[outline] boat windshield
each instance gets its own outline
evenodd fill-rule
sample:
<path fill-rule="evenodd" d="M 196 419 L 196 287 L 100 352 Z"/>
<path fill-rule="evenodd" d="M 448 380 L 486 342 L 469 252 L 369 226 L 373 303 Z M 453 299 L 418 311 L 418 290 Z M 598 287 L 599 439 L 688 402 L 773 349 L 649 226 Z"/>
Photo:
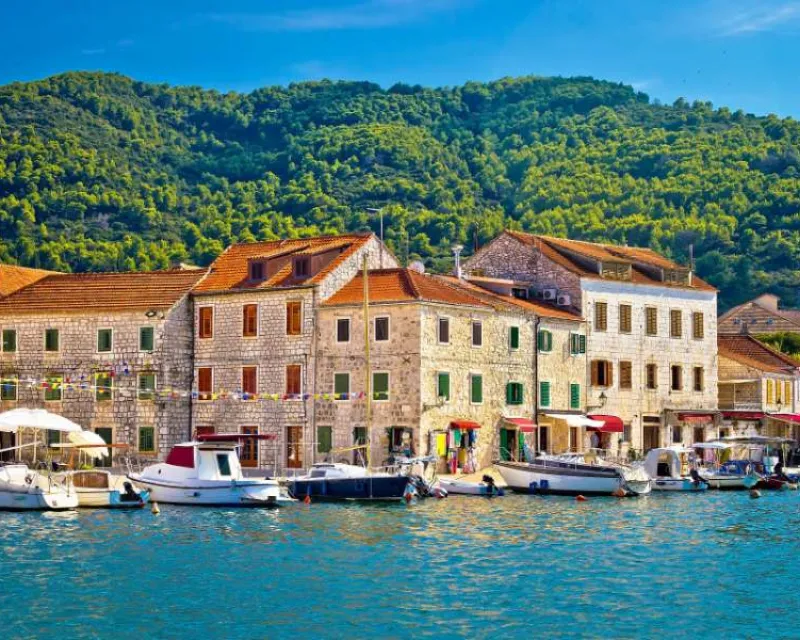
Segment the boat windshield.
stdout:
<path fill-rule="evenodd" d="M 229 460 L 228 454 L 216 454 L 217 462 L 220 474 L 222 476 L 230 477 L 231 475 L 230 461 Z"/>

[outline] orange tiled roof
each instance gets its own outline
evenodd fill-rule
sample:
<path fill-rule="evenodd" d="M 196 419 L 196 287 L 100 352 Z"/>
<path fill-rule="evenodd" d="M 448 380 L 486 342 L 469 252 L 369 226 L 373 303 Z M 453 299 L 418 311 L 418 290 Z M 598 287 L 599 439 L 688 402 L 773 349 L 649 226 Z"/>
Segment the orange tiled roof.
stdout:
<path fill-rule="evenodd" d="M 21 267 L 13 265 L 4 265 L 0 264 L 0 298 L 4 297 L 37 281 L 53 273 L 49 271 Z"/>
<path fill-rule="evenodd" d="M 206 273 L 205 268 L 132 273 L 108 273 L 58 274 L 50 275 L 0 300 L 0 315 L 10 315 L 61 312 L 113 312 L 145 310 L 163 310 L 171 307 L 200 281 Z"/>
<path fill-rule="evenodd" d="M 418 301 L 491 308 L 492 306 L 478 297 L 436 277 L 411 270 L 411 269 L 395 269 L 373 270 L 369 272 L 369 303 L 397 303 Z M 363 274 L 361 272 L 326 301 L 323 306 L 345 306 L 363 304 L 364 294 Z"/>
<path fill-rule="evenodd" d="M 590 270 L 573 259 L 567 252 L 571 252 L 595 260 L 628 263 L 632 263 L 632 272 L 631 283 L 715 291 L 717 290 L 693 273 L 691 286 L 662 282 L 653 278 L 634 263 L 642 263 L 655 268 L 666 269 L 685 270 L 686 268 L 666 258 L 647 248 L 627 247 L 558 238 L 547 236 L 530 234 L 517 231 L 506 231 L 507 234 L 523 243 L 536 248 L 553 261 L 570 271 L 583 277 L 602 279 L 600 274 Z"/>
<path fill-rule="evenodd" d="M 372 233 L 340 235 L 232 245 L 215 260 L 211 266 L 208 276 L 196 287 L 195 292 L 202 293 L 244 289 L 265 289 L 280 287 L 315 284 L 320 282 L 345 260 L 370 240 Z M 290 264 L 285 265 L 280 271 L 266 281 L 254 282 L 249 280 L 249 260 L 285 256 L 293 254 L 312 255 L 340 248 L 342 252 L 320 271 L 309 278 L 301 280 L 292 277 L 292 269 Z"/>
<path fill-rule="evenodd" d="M 719 355 L 767 372 L 786 373 L 788 369 L 800 368 L 800 362 L 768 346 L 749 335 L 718 335 L 718 351 Z"/>

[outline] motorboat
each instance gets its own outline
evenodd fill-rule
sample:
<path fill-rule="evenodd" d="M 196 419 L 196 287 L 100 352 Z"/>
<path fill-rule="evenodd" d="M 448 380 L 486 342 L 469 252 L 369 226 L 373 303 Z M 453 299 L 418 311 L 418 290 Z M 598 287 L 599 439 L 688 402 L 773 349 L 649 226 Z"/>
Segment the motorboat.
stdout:
<path fill-rule="evenodd" d="M 764 490 L 777 490 L 798 489 L 798 476 L 793 473 L 794 468 L 784 466 L 783 460 L 791 461 L 788 449 L 795 444 L 793 440 L 780 437 L 754 435 L 725 437 L 721 440 L 732 447 L 740 455 L 746 455 L 746 459 L 732 461 L 742 465 L 746 465 L 758 479 L 752 488 Z"/>
<path fill-rule="evenodd" d="M 693 449 L 680 446 L 672 446 L 652 449 L 648 452 L 641 466 L 653 480 L 652 490 L 657 491 L 678 491 L 691 492 L 704 491 L 709 488 L 709 482 L 701 476 L 693 464 L 695 453 Z"/>
<path fill-rule="evenodd" d="M 68 471 L 62 474 L 57 474 L 70 489 L 74 491 L 78 498 L 78 506 L 82 508 L 104 508 L 127 509 L 142 508 L 148 503 L 150 494 L 148 490 L 136 488 L 125 476 L 114 474 L 108 470 L 93 469 Z"/>
<path fill-rule="evenodd" d="M 410 492 L 417 493 L 414 484 L 407 475 L 373 471 L 365 467 L 341 463 L 329 463 L 325 462 L 312 465 L 307 474 L 293 477 L 287 480 L 287 487 L 291 495 L 297 499 L 346 500 L 393 500 L 404 499 Z"/>
<path fill-rule="evenodd" d="M 619 463 L 607 461 L 595 454 L 586 455 L 580 454 L 552 455 L 542 454 L 528 462 L 506 461 L 495 461 L 494 465 L 510 489 L 516 492 L 561 495 L 605 496 L 616 495 L 622 496 L 645 495 L 651 491 L 651 479 L 642 469 Z"/>
<path fill-rule="evenodd" d="M 30 468 L 26 463 L 16 462 L 0 465 L 0 510 L 67 510 L 76 508 L 79 502 L 77 495 L 67 484 L 52 475 L 50 465 L 42 462 L 40 468 Z M 14 452 L 19 453 L 27 449 L 32 449 L 34 463 L 36 459 L 36 451 L 39 446 L 39 432 L 44 429 L 68 433 L 81 431 L 81 427 L 68 419 L 41 409 L 15 409 L 10 411 L 0 414 L 0 431 L 10 432 L 20 436 L 27 432 L 32 432 L 32 442 L 0 450 L 0 453 Z"/>
<path fill-rule="evenodd" d="M 175 504 L 209 506 L 276 507 L 292 502 L 276 479 L 244 477 L 238 453 L 239 442 L 247 438 L 262 438 L 256 434 L 208 434 L 198 436 L 196 441 L 185 442 L 174 446 L 164 462 L 145 467 L 141 472 L 129 472 L 127 478 L 150 492 L 150 501 Z"/>
<path fill-rule="evenodd" d="M 698 468 L 698 473 L 708 484 L 710 489 L 727 490 L 742 490 L 754 488 L 761 479 L 761 475 L 757 473 L 754 466 L 746 461 L 730 460 L 724 463 L 720 461 L 720 457 L 723 452 L 730 451 L 733 446 L 729 443 L 718 441 L 691 444 L 692 449 L 714 453 L 714 459 L 710 466 L 705 465 Z"/>
<path fill-rule="evenodd" d="M 447 492 L 448 495 L 466 495 L 491 497 L 504 495 L 503 489 L 497 486 L 493 478 L 488 475 L 484 475 L 481 482 L 474 482 L 457 479 L 452 479 L 438 478 L 438 485 Z"/>

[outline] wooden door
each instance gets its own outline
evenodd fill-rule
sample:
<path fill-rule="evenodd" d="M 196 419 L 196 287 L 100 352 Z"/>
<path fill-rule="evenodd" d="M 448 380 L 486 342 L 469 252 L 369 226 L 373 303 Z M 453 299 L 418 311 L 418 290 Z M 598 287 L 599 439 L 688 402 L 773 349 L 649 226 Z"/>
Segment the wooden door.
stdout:
<path fill-rule="evenodd" d="M 645 425 L 643 430 L 644 440 L 643 445 L 644 453 L 659 446 L 659 427 L 652 425 Z"/>
<path fill-rule="evenodd" d="M 303 467 L 302 452 L 302 426 L 288 426 L 286 429 L 286 466 L 290 469 L 300 469 Z"/>
<path fill-rule="evenodd" d="M 95 429 L 95 433 L 97 434 L 109 445 L 113 443 L 113 428 L 108 428 L 100 427 Z M 112 462 L 111 457 L 112 450 L 109 449 L 109 456 L 96 460 L 95 465 L 98 467 L 110 467 Z"/>
<path fill-rule="evenodd" d="M 240 457 L 240 463 L 243 468 L 254 468 L 258 466 L 258 440 L 254 438 L 252 439 L 243 439 Z M 245 426 L 241 428 L 241 433 L 246 434 L 258 434 L 258 426 Z"/>

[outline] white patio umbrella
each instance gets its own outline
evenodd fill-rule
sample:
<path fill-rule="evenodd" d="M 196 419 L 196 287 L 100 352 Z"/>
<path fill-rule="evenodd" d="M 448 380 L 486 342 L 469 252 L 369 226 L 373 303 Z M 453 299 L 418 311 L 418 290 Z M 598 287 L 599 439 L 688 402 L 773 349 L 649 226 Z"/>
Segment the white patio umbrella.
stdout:
<path fill-rule="evenodd" d="M 97 459 L 101 459 L 109 455 L 109 451 L 103 438 L 95 432 L 83 430 L 69 433 L 67 437 L 71 443 L 79 448 L 81 453 L 85 453 L 92 458 Z M 96 447 L 86 445 L 100 445 Z"/>
<path fill-rule="evenodd" d="M 11 432 L 16 432 L 21 428 L 44 429 L 65 432 L 78 432 L 82 430 L 80 426 L 64 417 L 47 411 L 43 409 L 34 409 L 19 408 L 0 414 L 0 431 Z"/>

